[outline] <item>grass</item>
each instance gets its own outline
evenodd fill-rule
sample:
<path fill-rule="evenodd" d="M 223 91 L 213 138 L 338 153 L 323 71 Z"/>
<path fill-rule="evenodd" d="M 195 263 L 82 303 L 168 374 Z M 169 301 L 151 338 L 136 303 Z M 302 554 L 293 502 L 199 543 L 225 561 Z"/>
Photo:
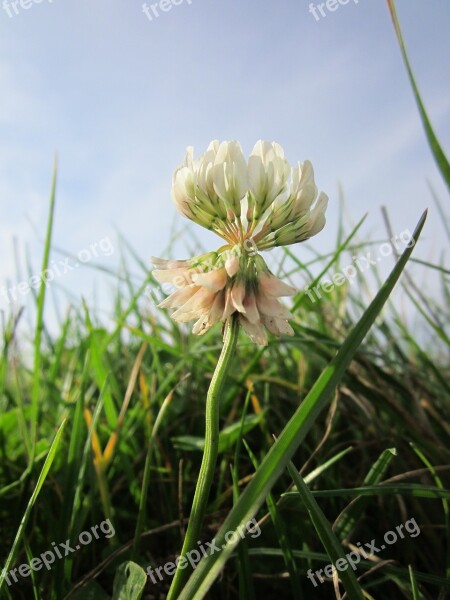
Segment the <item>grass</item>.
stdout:
<path fill-rule="evenodd" d="M 328 598 L 335 593 L 331 580 L 315 588 L 306 573 L 325 567 L 334 551 L 348 554 L 359 543 L 381 542 L 385 533 L 414 518 L 420 528 L 420 537 L 404 536 L 377 556 L 361 560 L 353 578 L 370 598 L 444 598 L 449 588 L 449 473 L 450 392 L 447 335 L 436 336 L 432 299 L 429 310 L 408 286 L 408 293 L 421 305 L 422 335 L 417 338 L 408 322 L 398 314 L 394 301 L 380 314 L 360 346 L 355 331 L 364 337 L 360 316 L 368 329 L 376 314 L 369 314 L 369 284 L 339 286 L 314 303 L 301 292 L 295 300 L 295 337 L 277 340 L 259 351 L 241 336 L 222 399 L 219 461 L 201 542 L 211 541 L 237 513 L 249 495 L 248 488 L 256 490 L 254 513 L 261 522 L 261 536 L 248 537 L 239 550 L 232 549 L 222 578 L 212 586 L 207 598 L 267 597 Z M 117 593 L 142 573 L 129 560 L 145 568 L 162 566 L 179 552 L 201 459 L 205 394 L 220 351 L 220 332 L 216 329 L 200 338 L 177 326 L 148 299 L 161 293 L 137 257 L 131 269 L 142 276 L 118 278 L 113 327 L 108 328 L 83 304 L 71 308 L 58 336 L 41 339 L 38 363 L 30 365 L 13 316 L 4 329 L 1 370 L 0 463 L 0 505 L 2 524 L 2 563 L 8 571 L 68 540 L 73 548 L 82 533 L 110 518 L 116 535 L 102 536 L 46 567 L 2 586 L 2 598 L 112 598 L 114 577 Z M 317 256 L 311 268 L 329 265 L 328 276 L 344 267 L 356 249 L 365 248 L 356 232 L 341 233 L 334 256 Z M 310 405 L 314 408 L 301 442 L 284 448 L 282 429 Z M 293 281 L 309 281 L 294 249 L 283 267 Z M 171 577 L 155 584 L 147 577 L 143 598 L 165 598 Z M 259 489 L 255 468 L 277 454 L 271 465 L 271 481 Z M 330 402 L 317 405 L 313 397 L 328 375 Z M 436 268 L 408 262 L 409 276 L 418 268 Z M 438 271 L 448 294 L 448 271 Z M 449 315 L 440 307 L 439 321 L 449 323 Z M 227 553 L 214 554 L 220 568 Z M 124 597 L 137 597 L 138 586 Z M 346 351 L 348 365 L 338 362 Z M 33 431 L 39 433 L 32 453 Z M 293 475 L 301 495 L 292 489 Z M 203 563 L 193 574 L 202 576 Z M 390 294 L 384 287 L 383 300 Z"/>
<path fill-rule="evenodd" d="M 318 301 L 299 291 L 292 304 L 294 337 L 275 340 L 260 350 L 241 337 L 221 396 L 219 457 L 201 539 L 203 547 L 214 538 L 223 550 L 203 559 L 191 575 L 179 599 L 317 598 L 444 599 L 450 594 L 450 339 L 449 268 L 444 264 L 433 264 L 420 258 L 421 218 L 415 233 L 418 247 L 392 253 L 396 263 L 385 283 L 377 266 L 358 274 L 357 285 L 335 285 Z M 72 304 L 56 335 L 49 335 L 45 322 L 46 286 L 35 295 L 35 326 L 31 332 L 22 326 L 23 310 L 3 316 L 0 374 L 0 516 L 2 527 L 0 599 L 48 600 L 165 599 L 172 576 L 155 570 L 174 560 L 181 549 L 204 446 L 205 397 L 222 347 L 218 327 L 198 338 L 155 307 L 161 291 L 149 273 L 147 265 L 124 239 L 123 250 L 109 322 L 83 301 Z M 342 272 L 355 256 L 377 248 L 383 241 L 359 239 L 363 218 L 351 232 L 339 225 L 334 252 L 305 261 L 301 247 L 279 251 L 279 274 L 302 289 Z M 406 52 L 392 0 L 388 3 L 431 150 L 447 183 L 449 166 L 430 124 Z M 420 269 L 440 278 L 442 301 L 416 284 L 415 275 Z M 55 167 L 42 269 L 50 260 L 56 184 Z M 326 566 L 351 555 L 356 567 L 340 573 L 340 584 Z M 398 280 L 407 303 L 406 315 L 399 311 L 399 296 L 390 296 Z M 244 541 L 227 541 L 229 532 L 247 531 Z M 445 213 L 432 191 L 440 215 Z"/>

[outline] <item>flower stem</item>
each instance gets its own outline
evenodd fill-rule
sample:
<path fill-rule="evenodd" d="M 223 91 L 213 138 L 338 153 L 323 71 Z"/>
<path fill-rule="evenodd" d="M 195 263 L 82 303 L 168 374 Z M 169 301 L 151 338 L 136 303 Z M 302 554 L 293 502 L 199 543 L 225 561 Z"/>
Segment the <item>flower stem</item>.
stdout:
<path fill-rule="evenodd" d="M 187 530 L 179 559 L 177 563 L 177 569 L 166 600 L 175 600 L 178 596 L 189 576 L 191 570 L 186 560 L 180 560 L 190 551 L 197 547 L 202 528 L 210 491 L 214 476 L 217 459 L 219 443 L 219 404 L 220 396 L 230 363 L 233 356 L 238 335 L 239 323 L 234 314 L 227 322 L 225 326 L 224 344 L 208 390 L 206 404 L 205 446 Z"/>

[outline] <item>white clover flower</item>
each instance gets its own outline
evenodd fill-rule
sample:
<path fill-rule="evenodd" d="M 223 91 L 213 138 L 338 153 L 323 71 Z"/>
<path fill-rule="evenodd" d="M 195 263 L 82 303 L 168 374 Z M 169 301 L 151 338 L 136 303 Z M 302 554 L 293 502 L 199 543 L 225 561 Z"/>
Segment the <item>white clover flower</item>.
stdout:
<path fill-rule="evenodd" d="M 183 261 L 152 259 L 156 269 L 152 274 L 160 283 L 169 283 L 178 288 L 158 306 L 165 308 L 177 308 L 172 316 L 176 321 L 185 322 L 197 319 L 192 332 L 201 335 L 220 321 L 224 323 L 235 313 L 239 314 L 240 324 L 256 344 L 267 345 L 267 330 L 275 335 L 285 334 L 292 335 L 293 331 L 288 321 L 292 313 L 279 302 L 278 298 L 295 294 L 296 290 L 279 279 L 269 270 L 259 251 L 304 241 L 321 231 L 325 224 L 325 215 L 328 199 L 324 192 L 318 195 L 312 164 L 308 161 L 291 168 L 280 145 L 274 142 L 257 141 L 247 162 L 238 141 L 220 142 L 216 140 L 211 142 L 204 154 L 195 160 L 192 147 L 188 147 L 184 162 L 173 172 L 172 195 L 177 210 L 184 216 L 219 235 L 227 243 L 216 252 L 206 254 Z"/>

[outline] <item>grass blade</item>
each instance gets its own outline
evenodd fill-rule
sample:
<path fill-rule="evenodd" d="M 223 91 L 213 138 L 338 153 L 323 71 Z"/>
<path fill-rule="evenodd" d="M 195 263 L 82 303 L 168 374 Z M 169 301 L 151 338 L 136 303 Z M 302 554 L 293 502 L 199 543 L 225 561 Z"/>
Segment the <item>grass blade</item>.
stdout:
<path fill-rule="evenodd" d="M 433 499 L 450 499 L 450 490 L 444 489 L 438 487 L 426 486 L 419 484 L 396 484 L 394 485 L 382 485 L 368 486 L 353 488 L 342 488 L 330 490 L 316 490 L 312 492 L 315 497 L 351 497 L 366 496 L 389 495 L 406 495 L 414 497 Z M 285 499 L 298 496 L 298 492 L 289 492 L 284 495 Z"/>
<path fill-rule="evenodd" d="M 37 435 L 37 427 L 39 408 L 39 400 L 41 375 L 40 371 L 41 367 L 41 354 L 42 350 L 41 346 L 43 327 L 43 318 L 47 284 L 42 278 L 37 299 L 37 317 L 34 341 L 34 354 L 33 379 L 31 401 L 31 409 L 30 422 L 32 449 L 29 464 L 29 469 L 32 470 L 36 451 Z M 44 248 L 41 273 L 44 274 L 48 268 L 50 253 L 56 193 L 57 169 L 57 160 L 55 157 L 52 180 L 50 198 L 50 204 Z"/>
<path fill-rule="evenodd" d="M 27 524 L 33 507 L 40 492 L 56 455 L 60 440 L 66 421 L 64 420 L 61 424 L 55 436 L 39 476 L 34 490 L 28 503 L 15 537 L 12 547 L 0 576 L 0 591 L 1 591 L 5 581 L 5 577 L 9 571 L 18 551 Z"/>
<path fill-rule="evenodd" d="M 388 5 L 403 58 L 414 95 L 430 147 L 438 167 L 448 187 L 450 188 L 450 165 L 442 148 L 435 134 L 428 116 L 416 83 L 410 64 L 396 12 L 394 0 L 387 0 Z"/>

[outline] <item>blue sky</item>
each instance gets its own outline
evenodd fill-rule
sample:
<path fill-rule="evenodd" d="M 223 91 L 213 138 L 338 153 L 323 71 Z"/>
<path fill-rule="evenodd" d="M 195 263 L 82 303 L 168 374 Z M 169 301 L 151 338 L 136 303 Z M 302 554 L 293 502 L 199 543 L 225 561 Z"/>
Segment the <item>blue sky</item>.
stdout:
<path fill-rule="evenodd" d="M 318 249 L 332 249 L 338 225 L 338 184 L 343 187 L 349 226 L 368 212 L 362 236 L 384 236 L 380 205 L 387 206 L 395 233 L 414 226 L 425 206 L 432 209 L 417 256 L 438 260 L 448 242 L 430 196 L 428 181 L 446 208 L 449 198 L 428 148 L 384 1 L 353 0 L 316 21 L 303 0 L 186 0 L 151 21 L 143 13 L 141 1 L 43 0 L 40 4 L 27 0 L 32 5 L 11 16 L 0 7 L 0 236 L 0 281 L 15 280 L 12 239 L 17 237 L 21 262 L 28 245 L 36 270 L 40 264 L 54 151 L 59 153 L 59 175 L 54 244 L 73 254 L 120 230 L 145 260 L 162 252 L 170 238 L 175 212 L 170 196 L 171 175 L 189 144 L 202 152 L 211 139 L 239 139 L 248 154 L 257 138 L 279 141 L 291 162 L 308 158 L 314 163 L 317 185 L 330 196 L 327 228 L 313 241 Z M 450 140 L 450 35 L 450 3 L 446 0 L 397 0 L 397 8 L 411 60 L 428 112 L 445 150 Z M 98 278 L 85 268 L 66 276 L 63 283 L 77 295 L 87 295 Z M 199 238 L 212 248 L 210 235 L 197 227 Z M 102 261 L 110 267 L 117 263 L 117 252 Z M 302 257 L 302 247 L 296 247 L 297 256 Z"/>

